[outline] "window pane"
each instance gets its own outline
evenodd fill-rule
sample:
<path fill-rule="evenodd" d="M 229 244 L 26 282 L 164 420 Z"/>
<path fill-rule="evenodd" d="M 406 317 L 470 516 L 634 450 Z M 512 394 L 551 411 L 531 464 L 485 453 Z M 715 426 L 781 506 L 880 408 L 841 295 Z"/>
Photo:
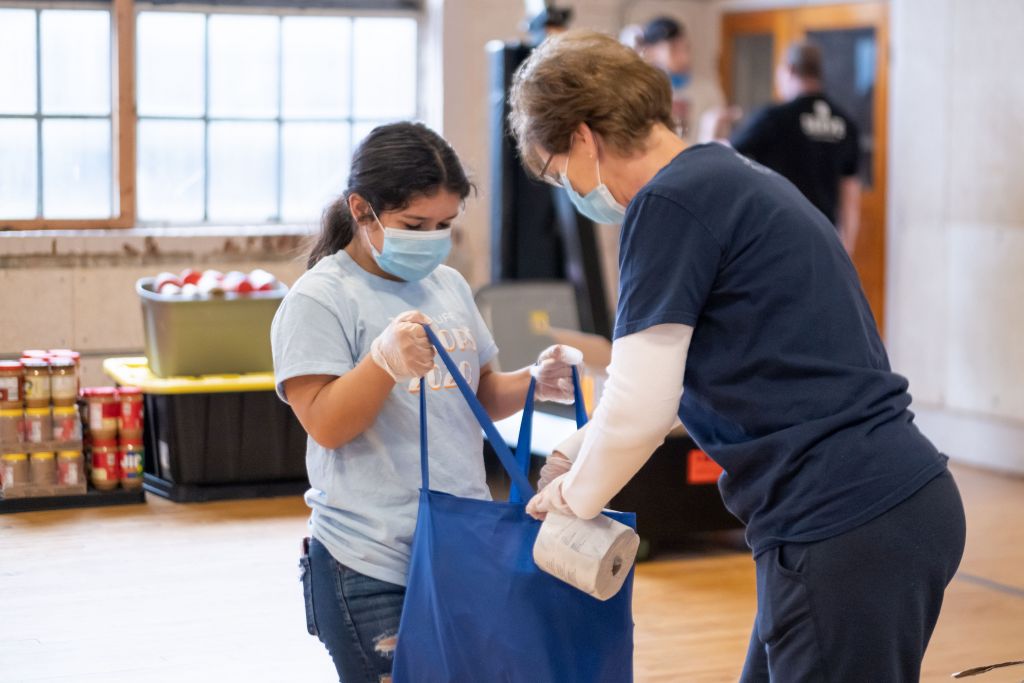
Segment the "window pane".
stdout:
<path fill-rule="evenodd" d="M 44 218 L 104 218 L 112 216 L 111 122 L 107 120 L 82 120 L 51 119 L 43 121 L 43 156 Z"/>
<path fill-rule="evenodd" d="M 276 219 L 277 171 L 277 124 L 258 122 L 214 122 L 209 125 L 209 220 L 265 222 Z"/>
<path fill-rule="evenodd" d="M 110 114 L 111 108 L 110 14 L 104 11 L 58 10 L 43 10 L 41 15 L 42 102 L 43 114 Z"/>
<path fill-rule="evenodd" d="M 138 81 L 138 111 L 140 115 L 187 116 L 201 116 L 204 112 L 204 47 L 205 17 L 200 14 L 161 12 L 144 12 L 139 15 L 137 27 Z"/>
<path fill-rule="evenodd" d="M 36 112 L 36 79 L 35 12 L 31 10 L 18 10 L 0 9 L 0 66 L 0 113 L 15 114 L 32 114 Z"/>
<path fill-rule="evenodd" d="M 384 121 L 362 121 L 354 124 L 352 130 L 352 149 L 355 150 L 365 137 L 377 127 L 388 122 Z"/>
<path fill-rule="evenodd" d="M 204 164 L 202 121 L 160 121 L 144 120 L 138 124 L 138 207 L 140 220 L 150 221 L 198 222 L 203 220 Z"/>
<path fill-rule="evenodd" d="M 417 47 L 416 24 L 415 19 L 369 18 L 354 19 L 354 115 L 359 118 L 410 118 L 415 116 L 417 109 L 417 94 L 416 61 Z"/>
<path fill-rule="evenodd" d="M 217 117 L 275 117 L 278 112 L 278 34 L 280 21 L 278 17 L 259 16 L 215 15 L 209 18 L 210 115 Z"/>
<path fill-rule="evenodd" d="M 31 119 L 0 119 L 0 219 L 33 218 L 37 217 L 37 152 L 36 121 Z"/>
<path fill-rule="evenodd" d="M 304 17 L 288 17 L 283 20 L 283 84 L 283 116 L 288 117 L 343 117 L 348 115 L 350 78 L 349 60 L 351 20 L 342 18 Z"/>
<path fill-rule="evenodd" d="M 349 126 L 345 124 L 290 123 L 284 125 L 282 133 L 283 163 L 282 171 L 283 193 L 283 221 L 300 221 L 316 219 L 329 201 L 344 190 L 349 168 Z"/>

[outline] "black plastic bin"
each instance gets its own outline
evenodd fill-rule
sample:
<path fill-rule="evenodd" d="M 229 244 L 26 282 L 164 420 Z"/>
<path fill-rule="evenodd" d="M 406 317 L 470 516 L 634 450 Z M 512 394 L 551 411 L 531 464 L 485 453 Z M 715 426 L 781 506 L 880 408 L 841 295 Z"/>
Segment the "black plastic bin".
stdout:
<path fill-rule="evenodd" d="M 147 491 L 181 502 L 296 494 L 308 488 L 305 465 L 306 434 L 290 408 L 279 399 L 273 389 L 273 376 L 268 373 L 180 378 L 158 378 L 150 374 L 144 358 L 105 360 L 104 368 L 119 384 L 138 386 L 144 391 L 146 453 L 144 485 Z"/>

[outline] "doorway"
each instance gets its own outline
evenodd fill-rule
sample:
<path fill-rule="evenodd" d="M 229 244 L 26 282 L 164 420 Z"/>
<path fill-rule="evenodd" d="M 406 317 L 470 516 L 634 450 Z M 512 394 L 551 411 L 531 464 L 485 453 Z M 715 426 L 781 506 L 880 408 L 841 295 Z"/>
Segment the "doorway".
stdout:
<path fill-rule="evenodd" d="M 824 89 L 855 122 L 860 132 L 862 196 L 860 230 L 852 257 L 880 331 L 884 321 L 886 234 L 886 184 L 888 61 L 888 2 L 864 2 L 724 14 L 722 20 L 721 78 L 727 98 L 748 113 L 775 101 L 774 72 L 792 42 L 808 39 L 820 44 L 824 57 Z"/>

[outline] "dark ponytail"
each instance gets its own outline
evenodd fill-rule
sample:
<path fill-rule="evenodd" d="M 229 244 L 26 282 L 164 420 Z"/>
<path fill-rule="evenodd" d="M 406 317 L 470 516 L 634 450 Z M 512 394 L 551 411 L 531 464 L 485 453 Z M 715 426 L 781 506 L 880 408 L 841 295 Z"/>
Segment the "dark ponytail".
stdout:
<path fill-rule="evenodd" d="M 403 122 L 378 126 L 362 142 L 353 155 L 347 189 L 323 211 L 320 233 L 307 260 L 307 268 L 312 268 L 322 259 L 346 247 L 354 237 L 358 223 L 368 219 L 370 215 L 354 217 L 349 210 L 348 199 L 354 193 L 363 198 L 377 214 L 403 210 L 417 197 L 432 196 L 443 189 L 465 199 L 474 189 L 453 149 L 441 136 L 423 124 Z"/>

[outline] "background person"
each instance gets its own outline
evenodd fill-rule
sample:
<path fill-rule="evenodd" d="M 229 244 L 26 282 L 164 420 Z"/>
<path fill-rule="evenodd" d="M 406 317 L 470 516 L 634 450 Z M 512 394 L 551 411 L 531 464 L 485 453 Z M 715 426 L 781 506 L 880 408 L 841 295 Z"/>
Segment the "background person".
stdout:
<path fill-rule="evenodd" d="M 784 62 L 776 71 L 776 87 L 785 102 L 760 110 L 732 135 L 730 142 L 736 150 L 786 177 L 839 229 L 843 244 L 849 254 L 854 252 L 860 222 L 861 182 L 858 175 L 860 160 L 858 130 L 852 119 L 824 93 L 822 83 L 823 69 L 821 48 L 811 43 L 803 42 L 791 45 Z"/>

